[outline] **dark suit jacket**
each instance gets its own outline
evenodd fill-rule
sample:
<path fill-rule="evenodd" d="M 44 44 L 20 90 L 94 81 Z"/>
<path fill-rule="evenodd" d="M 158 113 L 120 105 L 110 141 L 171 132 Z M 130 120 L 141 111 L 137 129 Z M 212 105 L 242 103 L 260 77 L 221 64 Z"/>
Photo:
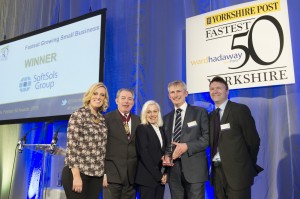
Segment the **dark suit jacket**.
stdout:
<path fill-rule="evenodd" d="M 209 144 L 209 128 L 208 113 L 204 108 L 193 106 L 188 105 L 186 111 L 184 119 L 182 126 L 182 133 L 180 139 L 180 143 L 186 143 L 188 147 L 188 151 L 181 155 L 181 159 L 182 167 L 184 176 L 188 183 L 192 183 L 203 182 L 208 179 L 207 158 L 206 153 L 206 149 Z M 174 115 L 175 110 L 173 110 L 164 117 L 164 130 L 166 135 L 166 139 L 168 144 L 171 142 L 172 138 Z M 192 125 L 195 120 L 196 124 Z M 169 171 L 172 172 L 172 169 Z"/>
<path fill-rule="evenodd" d="M 165 137 L 162 128 L 160 128 L 163 144 L 162 148 L 158 137 L 154 129 L 151 124 L 146 125 L 140 124 L 136 130 L 136 146 L 138 157 L 138 163 L 136 177 L 136 183 L 145 186 L 152 187 L 156 187 L 160 182 L 163 175 L 161 171 L 162 167 L 162 163 L 161 159 L 164 154 L 164 150 L 166 145 L 165 141 Z"/>
<path fill-rule="evenodd" d="M 221 119 L 221 131 L 219 137 L 218 147 L 221 159 L 222 165 L 223 170 L 227 180 L 231 188 L 238 190 L 243 189 L 252 185 L 254 177 L 263 169 L 256 165 L 258 150 L 259 152 L 260 139 L 258 133 L 256 129 L 255 122 L 251 114 L 250 109 L 246 105 L 240 104 L 234 102 L 228 101 Z M 213 145 L 214 125 L 215 111 L 210 113 L 210 145 L 212 150 Z M 226 126 L 226 125 L 222 127 L 222 124 L 229 124 L 231 127 Z"/>
<path fill-rule="evenodd" d="M 107 178 L 109 183 L 117 183 L 122 184 L 127 181 L 127 177 L 131 184 L 133 184 L 136 170 L 137 160 L 135 142 L 135 132 L 136 128 L 140 122 L 140 120 L 138 116 L 131 114 L 131 139 L 129 142 L 121 118 L 120 113 L 116 110 L 109 113 L 105 114 L 106 123 L 108 128 L 108 133 L 106 150 L 105 167 L 105 173 L 107 174 Z"/>

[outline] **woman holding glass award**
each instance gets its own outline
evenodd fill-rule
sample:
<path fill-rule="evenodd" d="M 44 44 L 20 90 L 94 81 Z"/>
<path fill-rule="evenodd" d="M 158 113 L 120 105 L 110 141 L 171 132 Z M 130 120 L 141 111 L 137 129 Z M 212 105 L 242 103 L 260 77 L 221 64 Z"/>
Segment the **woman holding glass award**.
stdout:
<path fill-rule="evenodd" d="M 165 149 L 166 145 L 164 133 L 162 127 L 163 123 L 159 104 L 152 100 L 146 102 L 143 106 L 141 113 L 141 124 L 137 127 L 136 132 L 136 146 L 138 157 L 138 163 L 136 177 L 136 183 L 139 187 L 140 199 L 163 199 L 165 185 L 167 178 L 164 167 L 162 165 L 162 158 L 165 153 Z"/>

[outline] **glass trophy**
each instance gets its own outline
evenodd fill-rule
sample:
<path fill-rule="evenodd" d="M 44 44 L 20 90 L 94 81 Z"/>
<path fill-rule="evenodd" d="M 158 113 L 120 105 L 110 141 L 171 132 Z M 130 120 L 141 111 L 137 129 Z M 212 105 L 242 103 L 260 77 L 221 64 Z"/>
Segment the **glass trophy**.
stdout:
<path fill-rule="evenodd" d="M 163 166 L 171 166 L 175 165 L 173 163 L 173 157 L 172 159 L 173 151 L 173 147 L 172 143 L 170 143 L 166 146 L 166 150 L 163 160 Z"/>

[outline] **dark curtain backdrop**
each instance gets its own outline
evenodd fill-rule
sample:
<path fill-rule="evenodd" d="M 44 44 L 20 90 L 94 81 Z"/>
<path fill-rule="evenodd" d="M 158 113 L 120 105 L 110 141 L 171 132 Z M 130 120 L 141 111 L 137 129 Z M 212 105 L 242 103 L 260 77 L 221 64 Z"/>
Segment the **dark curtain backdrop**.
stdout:
<path fill-rule="evenodd" d="M 178 79 L 186 80 L 185 64 L 186 60 L 185 49 L 185 22 L 186 18 L 236 4 L 249 1 L 245 0 L 136 0 L 0 0 L 0 41 L 26 33 L 103 8 L 107 8 L 104 81 L 109 90 L 110 100 L 109 111 L 116 108 L 115 101 L 116 92 L 119 88 L 128 87 L 135 90 L 136 96 L 134 111 L 138 115 L 144 102 L 150 99 L 156 100 L 161 106 L 163 115 L 173 109 L 167 94 L 167 84 L 171 81 Z M 247 104 L 251 108 L 261 140 L 258 162 L 265 170 L 256 178 L 252 191 L 253 199 L 295 199 L 300 197 L 300 157 L 300 136 L 298 99 L 300 95 L 299 87 L 300 67 L 299 53 L 300 17 L 299 11 L 300 5 L 299 0 L 287 0 L 288 4 L 296 83 L 291 85 L 277 86 L 234 90 L 230 92 L 230 100 Z M 42 124 L 38 123 L 24 123 L 13 125 L 0 125 L 0 198 L 6 199 L 10 193 L 10 198 L 40 198 L 41 194 L 37 197 L 31 189 L 33 177 L 37 178 L 41 171 L 35 168 L 41 167 L 43 162 L 40 153 L 25 151 L 21 154 L 15 154 L 15 147 L 18 140 L 27 130 Z M 43 127 L 29 137 L 29 143 L 50 143 L 53 133 L 62 125 L 67 125 L 67 121 L 57 121 L 47 127 Z M 189 103 L 204 107 L 211 112 L 213 105 L 208 93 L 203 93 L 188 96 Z M 46 162 L 55 172 L 51 171 L 51 177 L 58 179 L 60 174 L 55 169 L 59 164 L 54 159 Z M 61 147 L 65 145 L 65 129 L 59 133 Z M 13 173 L 13 185 L 9 184 Z M 14 157 L 16 161 L 15 169 L 13 169 Z M 208 84 L 204 79 L 202 84 Z"/>

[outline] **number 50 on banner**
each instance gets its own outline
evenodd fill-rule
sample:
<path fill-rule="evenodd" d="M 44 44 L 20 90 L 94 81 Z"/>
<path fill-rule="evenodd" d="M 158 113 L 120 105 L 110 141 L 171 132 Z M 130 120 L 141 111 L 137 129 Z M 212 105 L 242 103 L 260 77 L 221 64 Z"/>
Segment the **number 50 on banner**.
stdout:
<path fill-rule="evenodd" d="M 207 92 L 210 79 L 217 75 L 221 76 L 226 79 L 232 89 L 265 86 L 294 83 L 294 72 L 289 29 L 288 13 L 286 1 L 281 1 L 264 1 L 245 3 L 200 15 L 187 19 L 187 61 L 186 65 L 187 75 L 187 85 L 190 93 Z"/>

